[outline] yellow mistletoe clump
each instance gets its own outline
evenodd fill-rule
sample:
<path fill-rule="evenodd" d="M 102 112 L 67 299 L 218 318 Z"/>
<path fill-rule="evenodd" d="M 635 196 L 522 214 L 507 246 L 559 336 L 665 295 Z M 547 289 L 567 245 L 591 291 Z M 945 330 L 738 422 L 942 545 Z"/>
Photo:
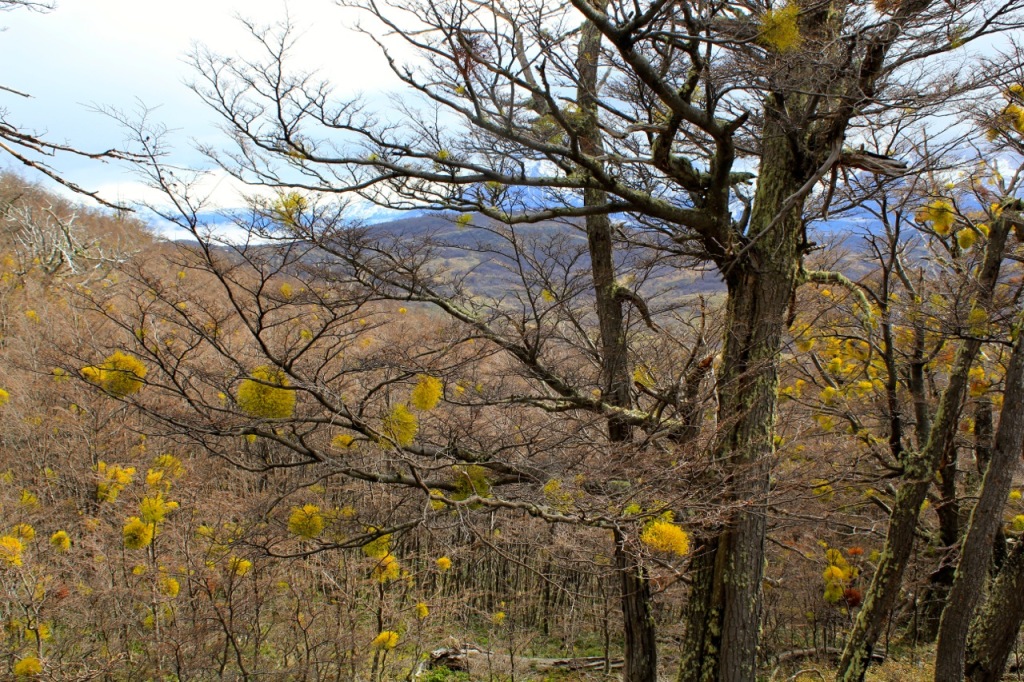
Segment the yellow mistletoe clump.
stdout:
<path fill-rule="evenodd" d="M 234 556 L 229 558 L 227 565 L 227 569 L 229 573 L 237 577 L 243 577 L 251 570 L 253 565 L 252 561 L 238 557 Z"/>
<path fill-rule="evenodd" d="M 100 502 L 114 502 L 122 490 L 131 483 L 136 472 L 135 467 L 123 467 L 119 465 L 108 465 L 103 461 L 99 461 L 94 469 L 99 475 L 101 480 L 97 483 L 96 492 L 96 499 Z"/>
<path fill-rule="evenodd" d="M 403 447 L 412 444 L 419 430 L 418 419 L 403 402 L 395 406 L 384 419 L 382 425 L 384 434 L 396 444 Z"/>
<path fill-rule="evenodd" d="M 243 380 L 238 390 L 236 398 L 239 406 L 249 416 L 267 419 L 286 419 L 294 413 L 296 402 L 296 395 L 294 391 L 287 388 L 290 384 L 283 370 L 266 366 L 260 366 L 253 370 L 250 378 Z"/>
<path fill-rule="evenodd" d="M 288 523 L 288 528 L 291 533 L 304 539 L 314 539 L 320 535 L 326 523 L 319 507 L 312 504 L 307 504 L 301 507 L 293 507 Z"/>
<path fill-rule="evenodd" d="M 798 24 L 800 9 L 796 3 L 790 2 L 780 9 L 766 11 L 761 18 L 758 42 L 780 53 L 784 53 L 797 49 L 802 42 Z"/>
<path fill-rule="evenodd" d="M 416 615 L 418 619 L 423 620 L 429 616 L 429 609 L 428 605 L 424 602 L 420 602 L 416 604 Z"/>
<path fill-rule="evenodd" d="M 428 411 L 434 409 L 443 397 L 443 384 L 440 379 L 427 375 L 419 375 L 418 381 L 411 394 L 410 398 L 410 402 L 414 408 L 423 411 Z"/>
<path fill-rule="evenodd" d="M 927 205 L 919 210 L 916 217 L 919 222 L 923 222 L 930 223 L 933 230 L 941 236 L 948 236 L 956 219 L 955 209 L 949 201 L 944 199 L 939 199 Z"/>
<path fill-rule="evenodd" d="M 399 640 L 399 634 L 394 631 L 383 631 L 374 638 L 371 643 L 371 648 L 378 650 L 391 650 L 397 647 Z"/>
<path fill-rule="evenodd" d="M 82 377 L 114 397 L 122 398 L 136 393 L 142 388 L 147 371 L 146 367 L 142 361 L 131 355 L 118 351 L 107 357 L 99 366 L 89 366 L 82 368 L 81 373 Z"/>
<path fill-rule="evenodd" d="M 8 535 L 0 537 L 0 565 L 13 566 L 22 566 L 22 552 L 24 547 L 21 541 L 15 537 Z"/>
<path fill-rule="evenodd" d="M 65 531 L 61 530 L 56 532 L 51 536 L 49 541 L 51 546 L 59 552 L 69 552 L 71 545 L 71 540 L 69 534 Z"/>
<path fill-rule="evenodd" d="M 335 449 L 344 450 L 349 449 L 354 447 L 354 437 L 348 434 L 339 434 L 332 439 L 331 444 Z"/>
<path fill-rule="evenodd" d="M 362 551 L 367 557 L 380 559 L 390 553 L 390 547 L 391 535 L 387 534 L 378 537 L 370 542 L 362 546 Z M 367 532 L 373 532 L 376 530 L 371 528 Z"/>
<path fill-rule="evenodd" d="M 969 228 L 965 228 L 958 231 L 956 235 L 957 243 L 962 250 L 968 250 L 972 248 L 976 242 L 977 238 L 975 231 Z"/>
<path fill-rule="evenodd" d="M 140 504 L 140 515 L 143 522 L 150 524 L 158 524 L 163 522 L 167 514 L 177 509 L 179 505 L 176 501 L 172 501 L 164 500 L 162 492 L 158 492 L 154 497 L 144 497 Z"/>
<path fill-rule="evenodd" d="M 34 656 L 28 656 L 17 661 L 13 667 L 13 672 L 16 678 L 30 678 L 41 674 L 43 670 L 42 663 L 40 659 Z"/>
<path fill-rule="evenodd" d="M 180 459 L 172 454 L 166 453 L 156 457 L 153 461 L 152 466 L 153 470 L 157 470 L 162 472 L 166 475 L 173 479 L 179 478 L 183 472 L 183 467 Z"/>
<path fill-rule="evenodd" d="M 10 399 L 10 395 L 9 395 L 8 391 L 4 390 L 5 389 L 0 389 L 0 407 L 8 404 Z"/>
<path fill-rule="evenodd" d="M 643 543 L 656 551 L 684 556 L 690 551 L 690 537 L 681 527 L 670 521 L 658 519 L 648 524 L 641 534 L 640 538 Z"/>
<path fill-rule="evenodd" d="M 31 541 L 35 538 L 36 532 L 34 528 L 30 524 L 24 523 L 19 523 L 12 528 L 11 535 L 26 543 Z"/>
<path fill-rule="evenodd" d="M 129 517 L 123 529 L 123 540 L 125 548 L 131 550 L 139 550 L 148 547 L 152 542 L 154 535 L 154 529 L 152 525 L 144 522 L 139 517 Z"/>
<path fill-rule="evenodd" d="M 170 598 L 175 598 L 180 592 L 180 582 L 174 578 L 168 576 L 164 576 L 159 580 L 158 587 L 161 594 Z"/>
<path fill-rule="evenodd" d="M 399 563 L 393 554 L 388 553 L 379 559 L 372 572 L 373 578 L 378 582 L 382 584 L 396 580 L 400 577 L 401 572 Z"/>
<path fill-rule="evenodd" d="M 446 556 L 442 556 L 436 560 L 436 564 L 441 571 L 446 571 L 452 568 L 452 560 Z"/>

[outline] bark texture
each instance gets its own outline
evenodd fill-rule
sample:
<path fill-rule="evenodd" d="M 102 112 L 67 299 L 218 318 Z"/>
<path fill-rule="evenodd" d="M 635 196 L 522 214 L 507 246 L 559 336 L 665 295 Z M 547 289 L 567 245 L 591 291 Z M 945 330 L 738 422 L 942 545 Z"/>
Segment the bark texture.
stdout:
<path fill-rule="evenodd" d="M 1002 522 L 1002 514 L 1024 446 L 1024 340 L 1019 335 L 1014 344 L 1005 379 L 1004 405 L 988 467 L 984 476 L 978 501 L 971 515 L 967 533 L 964 539 L 954 580 L 942 618 L 938 636 L 935 675 L 936 681 L 947 682 L 963 679 L 967 635 L 976 607 L 982 596 L 997 534 Z"/>
<path fill-rule="evenodd" d="M 972 682 L 997 682 L 1002 679 L 1006 664 L 1015 644 L 1024 616 L 1024 542 L 1018 541 L 1005 560 L 1001 571 L 990 587 L 986 598 L 969 630 L 965 669 L 965 677 Z"/>
<path fill-rule="evenodd" d="M 981 347 L 981 338 L 969 337 L 960 344 L 953 362 L 948 383 L 941 396 L 927 444 L 920 450 L 906 450 L 903 461 L 903 479 L 892 508 L 887 535 L 881 557 L 840 661 L 838 679 L 844 682 L 859 682 L 863 680 L 874 647 L 892 610 L 900 590 L 903 574 L 913 547 L 920 508 L 944 454 L 954 441 L 968 382 L 968 373 Z M 986 248 L 985 260 L 972 297 L 972 306 L 987 308 L 997 281 L 1007 239 L 1008 225 L 1002 219 L 992 226 Z"/>

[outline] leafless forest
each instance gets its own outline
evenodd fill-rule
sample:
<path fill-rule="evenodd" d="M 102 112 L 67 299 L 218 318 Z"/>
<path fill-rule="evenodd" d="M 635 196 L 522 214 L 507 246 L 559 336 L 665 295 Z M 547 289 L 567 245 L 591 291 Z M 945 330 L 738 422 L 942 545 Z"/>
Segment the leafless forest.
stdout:
<path fill-rule="evenodd" d="M 0 177 L 0 674 L 17 680 L 211 680 L 752 682 L 756 680 L 996 681 L 1024 676 L 1024 471 L 1024 176 L 1024 3 L 1020 0 L 635 0 L 341 0 L 362 12 L 363 24 L 405 86 L 389 104 L 335 96 L 333 84 L 291 67 L 288 55 L 303 35 L 288 23 L 246 26 L 252 38 L 245 56 L 195 48 L 192 89 L 223 122 L 222 141 L 203 148 L 207 169 L 175 165 L 158 111 L 106 111 L 125 128 L 127 142 L 101 154 L 53 142 L 0 109 L 0 152 L 25 170 Z M 123 207 L 61 176 L 58 160 L 69 153 L 131 165 L 160 199 Z M 252 187 L 249 205 L 217 210 L 200 189 L 212 167 Z M 374 224 L 351 217 L 355 204 L 414 211 L 408 219 Z M 176 243 L 153 236 L 158 223 L 192 235 Z M 0 10 L 50 10 L 44 3 L 0 0 Z"/>

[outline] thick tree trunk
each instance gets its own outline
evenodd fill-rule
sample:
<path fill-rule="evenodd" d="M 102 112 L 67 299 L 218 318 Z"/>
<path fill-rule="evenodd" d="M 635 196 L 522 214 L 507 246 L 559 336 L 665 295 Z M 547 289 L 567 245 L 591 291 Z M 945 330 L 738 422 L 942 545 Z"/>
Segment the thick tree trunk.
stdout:
<path fill-rule="evenodd" d="M 845 647 L 839 666 L 838 679 L 844 682 L 860 682 L 864 677 L 871 653 L 892 610 L 900 590 L 903 574 L 912 549 L 920 509 L 943 455 L 955 438 L 968 381 L 968 373 L 981 347 L 981 340 L 973 336 L 962 342 L 956 353 L 947 386 L 943 391 L 927 443 L 921 450 L 907 450 L 903 462 L 903 480 L 892 508 L 887 536 L 879 563 Z M 971 304 L 984 310 L 988 307 L 998 276 L 1007 238 L 1008 226 L 1005 220 L 999 220 L 991 227 L 984 263 Z"/>
<path fill-rule="evenodd" d="M 687 628 L 678 677 L 678 682 L 706 682 L 714 679 L 717 656 L 721 646 L 721 630 L 705 627 L 709 622 L 717 622 L 718 616 L 710 614 L 715 604 L 714 585 L 719 582 L 715 579 L 718 542 L 716 538 L 696 542 L 689 569 L 691 586 L 685 614 Z"/>
<path fill-rule="evenodd" d="M 965 678 L 971 682 L 997 682 L 1002 679 L 1007 660 L 1014 647 L 1024 616 L 1024 542 L 1018 541 L 1006 558 L 999 574 L 990 587 L 987 596 L 970 628 L 966 655 Z"/>
<path fill-rule="evenodd" d="M 625 643 L 622 681 L 627 682 L 657 680 L 657 651 L 650 585 L 644 570 L 626 544 L 625 539 L 617 534 L 616 543 L 616 562 L 620 580 Z"/>
<path fill-rule="evenodd" d="M 989 567 L 996 535 L 1002 523 L 1002 514 L 1024 445 L 1024 337 L 1018 336 L 1014 344 L 1005 379 L 1004 405 L 988 467 L 984 476 L 978 501 L 971 515 L 968 530 L 964 540 L 956 573 L 939 629 L 935 674 L 935 679 L 940 682 L 949 682 L 962 679 L 967 634 L 977 605 L 982 595 Z"/>
<path fill-rule="evenodd" d="M 731 476 L 726 500 L 738 506 L 716 540 L 714 570 L 695 576 L 693 599 L 702 600 L 688 610 L 686 652 L 681 680 L 718 680 L 722 682 L 746 682 L 754 680 L 761 611 L 767 500 L 777 401 L 779 353 L 790 301 L 799 273 L 803 232 L 802 202 L 791 203 L 786 214 L 777 219 L 778 213 L 801 186 L 800 169 L 805 165 L 794 156 L 794 149 L 778 121 L 765 125 L 765 143 L 749 232 L 757 238 L 745 248 L 747 253 L 722 266 L 728 289 L 725 343 L 719 381 L 719 422 L 721 431 L 716 450 L 718 458 L 729 463 Z"/>

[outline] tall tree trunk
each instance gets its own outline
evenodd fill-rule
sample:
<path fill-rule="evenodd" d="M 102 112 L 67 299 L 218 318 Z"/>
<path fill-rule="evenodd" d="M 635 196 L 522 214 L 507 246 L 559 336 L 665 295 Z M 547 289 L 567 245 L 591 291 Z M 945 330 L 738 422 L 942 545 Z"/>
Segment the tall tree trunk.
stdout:
<path fill-rule="evenodd" d="M 920 508 L 943 455 L 955 438 L 968 381 L 968 373 L 981 347 L 981 339 L 971 336 L 961 343 L 956 353 L 947 386 L 942 393 L 928 441 L 921 450 L 906 450 L 903 462 L 903 480 L 892 508 L 887 535 L 881 558 L 841 657 L 838 678 L 844 682 L 860 682 L 864 677 L 871 653 L 891 612 L 900 590 L 903 574 L 913 546 Z M 986 311 L 997 281 L 1008 233 L 1008 224 L 1005 219 L 995 222 L 990 231 L 983 266 L 971 304 Z"/>
<path fill-rule="evenodd" d="M 1017 636 L 1024 618 L 1024 542 L 1018 541 L 1007 556 L 999 573 L 988 590 L 987 596 L 969 630 L 965 669 L 965 678 L 971 682 L 998 682 L 1002 679 L 1007 660 L 1017 640 Z"/>
<path fill-rule="evenodd" d="M 691 586 L 684 616 L 687 624 L 687 628 L 680 666 L 678 682 L 703 682 L 713 680 L 716 673 L 714 666 L 717 661 L 716 652 L 721 649 L 721 633 L 719 629 L 712 629 L 706 626 L 710 621 L 710 613 L 718 599 L 714 593 L 715 585 L 721 583 L 715 579 L 718 543 L 717 538 L 696 541 L 689 568 Z"/>
<path fill-rule="evenodd" d="M 622 301 L 616 294 L 613 229 L 608 215 L 591 215 L 586 218 L 586 230 L 601 342 L 602 393 L 605 401 L 616 407 L 630 408 L 632 401 L 627 342 Z M 618 533 L 615 539 L 616 566 L 620 576 L 622 610 L 625 641 L 623 682 L 657 682 L 657 649 L 650 588 L 646 574 L 629 542 Z M 576 66 L 579 79 L 577 90 L 577 105 L 586 118 L 579 136 L 581 150 L 592 158 L 599 158 L 603 152 L 601 133 L 598 124 L 598 92 L 601 33 L 590 21 L 582 26 Z M 625 421 L 613 415 L 607 421 L 610 442 L 625 442 L 631 438 L 631 428 Z M 608 201 L 607 193 L 589 188 L 583 196 L 585 206 L 605 206 Z"/>
<path fill-rule="evenodd" d="M 757 240 L 745 247 L 747 252 L 723 267 L 728 293 L 724 348 L 719 383 L 719 438 L 715 451 L 719 459 L 730 463 L 727 504 L 733 501 L 737 508 L 717 538 L 713 571 L 701 570 L 691 598 L 703 601 L 688 611 L 685 669 L 681 670 L 680 680 L 719 680 L 723 682 L 745 682 L 755 680 L 756 656 L 761 612 L 767 501 L 777 402 L 779 352 L 791 297 L 799 275 L 803 232 L 802 201 L 790 202 L 785 215 L 777 216 L 802 185 L 801 170 L 804 166 L 778 118 L 766 122 L 760 172 L 749 231 Z M 702 576 L 711 584 L 701 584 Z"/>
<path fill-rule="evenodd" d="M 976 606 L 981 598 L 989 567 L 997 531 L 1002 523 L 1002 514 L 1024 445 L 1024 337 L 1018 336 L 1014 344 L 1005 379 L 1004 405 L 988 467 L 984 476 L 978 501 L 971 515 L 968 530 L 962 547 L 954 581 L 949 594 L 948 605 L 943 614 L 939 632 L 935 672 L 935 680 L 949 682 L 962 679 L 967 634 Z"/>
<path fill-rule="evenodd" d="M 625 646 L 622 681 L 657 681 L 657 651 L 650 584 L 644 569 L 638 560 L 635 552 L 631 551 L 626 540 L 620 533 L 616 533 L 616 563 L 620 579 Z"/>
<path fill-rule="evenodd" d="M 938 634 L 942 615 L 948 604 L 948 595 L 954 580 L 956 569 L 956 559 L 957 547 L 960 537 L 960 506 L 956 489 L 956 478 L 958 462 L 956 444 L 951 442 L 947 451 L 943 456 L 938 472 L 939 476 L 938 484 L 940 495 L 940 503 L 935 507 L 939 520 L 939 541 L 941 545 L 941 554 L 940 565 L 929 577 L 929 583 L 925 591 L 922 628 L 919 634 L 924 641 L 932 642 Z"/>

